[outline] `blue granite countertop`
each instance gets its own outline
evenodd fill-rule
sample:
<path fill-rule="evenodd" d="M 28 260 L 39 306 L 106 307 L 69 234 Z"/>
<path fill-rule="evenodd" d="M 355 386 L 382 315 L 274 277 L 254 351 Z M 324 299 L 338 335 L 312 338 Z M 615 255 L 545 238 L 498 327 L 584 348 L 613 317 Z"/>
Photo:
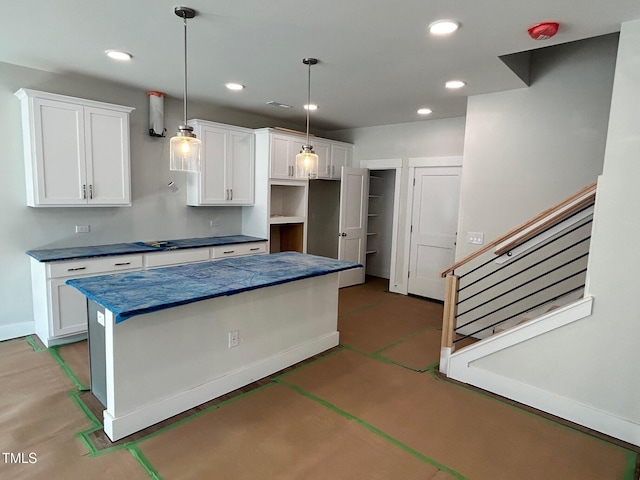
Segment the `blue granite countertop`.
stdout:
<path fill-rule="evenodd" d="M 359 264 L 295 252 L 282 252 L 280 253 L 221 259 L 217 261 L 198 263 L 133 272 L 73 279 L 68 280 L 66 284 L 76 288 L 90 299 L 98 303 L 114 313 L 118 323 L 134 316 L 216 297 L 236 294 L 255 289 L 363 266 Z"/>
<path fill-rule="evenodd" d="M 228 236 L 209 237 L 143 242 L 123 243 L 91 246 L 30 250 L 25 253 L 41 262 L 59 261 L 95 257 L 140 253 L 145 253 L 178 249 L 191 248 L 266 241 L 267 239 L 243 235 L 232 235 Z"/>

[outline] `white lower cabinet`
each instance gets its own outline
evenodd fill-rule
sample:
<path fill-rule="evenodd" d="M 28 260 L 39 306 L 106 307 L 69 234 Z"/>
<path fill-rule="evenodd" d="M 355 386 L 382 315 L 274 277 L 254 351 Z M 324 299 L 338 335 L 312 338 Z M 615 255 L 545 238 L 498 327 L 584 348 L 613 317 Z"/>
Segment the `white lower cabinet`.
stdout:
<path fill-rule="evenodd" d="M 32 258 L 31 263 L 32 293 L 36 333 L 46 347 L 67 343 L 86 338 L 88 313 L 87 308 L 87 298 L 75 288 L 65 284 L 68 279 L 112 274 L 116 273 L 214 260 L 226 257 L 258 254 L 266 252 L 266 241 L 208 247 L 181 249 L 130 255 L 122 255 L 85 259 L 49 262 L 40 262 Z"/>
<path fill-rule="evenodd" d="M 150 268 L 161 267 L 206 261 L 210 259 L 210 250 L 207 246 L 206 248 L 198 248 L 168 251 L 146 254 L 144 256 L 144 268 Z"/>
<path fill-rule="evenodd" d="M 256 243 L 240 244 L 220 246 L 212 247 L 211 252 L 211 258 L 215 260 L 221 258 L 242 256 L 266 253 L 266 242 Z"/>
<path fill-rule="evenodd" d="M 86 297 L 73 287 L 68 286 L 64 283 L 70 278 L 77 278 L 142 269 L 142 255 L 123 255 L 81 260 L 74 260 L 55 262 L 40 262 L 31 258 L 32 295 L 34 310 L 35 329 L 36 333 L 47 347 L 80 339 L 86 335 L 87 325 L 87 302 Z"/>

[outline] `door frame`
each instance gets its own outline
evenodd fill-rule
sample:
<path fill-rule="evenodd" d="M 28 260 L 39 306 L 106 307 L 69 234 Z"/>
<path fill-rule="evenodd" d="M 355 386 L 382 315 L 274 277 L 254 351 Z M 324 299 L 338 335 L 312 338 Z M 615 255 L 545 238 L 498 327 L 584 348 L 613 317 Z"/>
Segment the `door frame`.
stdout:
<path fill-rule="evenodd" d="M 406 217 L 404 237 L 404 250 L 403 269 L 402 273 L 405 280 L 403 292 L 398 293 L 408 294 L 408 284 L 410 257 L 411 239 L 411 227 L 413 215 L 413 205 L 415 168 L 432 167 L 436 168 L 443 167 L 462 167 L 463 156 L 447 156 L 445 157 L 420 157 L 408 159 L 408 170 L 406 204 Z M 458 214 L 458 226 L 459 224 L 459 212 Z"/>
<path fill-rule="evenodd" d="M 396 158 L 397 159 L 361 160 L 359 163 L 361 168 L 366 168 L 371 171 L 380 170 L 395 170 L 394 199 L 394 206 L 392 222 L 392 237 L 390 257 L 391 259 L 390 269 L 389 288 L 390 292 L 404 293 L 397 289 L 399 283 L 398 278 L 397 266 L 399 262 L 398 251 L 398 237 L 401 200 L 402 182 L 403 158 Z M 405 284 L 405 289 L 404 294 L 407 293 Z"/>
<path fill-rule="evenodd" d="M 410 258 L 410 231 L 413 208 L 413 180 L 416 167 L 433 167 L 462 166 L 463 156 L 446 156 L 398 158 L 366 160 L 361 160 L 357 162 L 360 167 L 372 170 L 386 170 L 395 169 L 396 173 L 395 181 L 394 204 L 389 291 L 406 295 L 408 294 L 408 277 Z"/>

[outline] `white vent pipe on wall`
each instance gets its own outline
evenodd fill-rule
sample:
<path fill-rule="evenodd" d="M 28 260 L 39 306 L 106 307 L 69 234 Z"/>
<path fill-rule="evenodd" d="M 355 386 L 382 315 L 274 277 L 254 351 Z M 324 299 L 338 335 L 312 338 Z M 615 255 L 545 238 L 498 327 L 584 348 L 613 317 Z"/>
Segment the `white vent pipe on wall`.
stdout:
<path fill-rule="evenodd" d="M 149 135 L 155 137 L 164 137 L 166 130 L 164 127 L 164 98 L 166 94 L 158 91 L 148 91 L 147 94 L 149 97 Z"/>

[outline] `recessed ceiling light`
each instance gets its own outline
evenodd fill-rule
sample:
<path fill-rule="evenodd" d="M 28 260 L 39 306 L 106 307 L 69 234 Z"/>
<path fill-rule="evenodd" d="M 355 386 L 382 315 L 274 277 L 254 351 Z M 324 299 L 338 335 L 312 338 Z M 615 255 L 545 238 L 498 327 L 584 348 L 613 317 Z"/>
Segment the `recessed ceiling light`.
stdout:
<path fill-rule="evenodd" d="M 124 61 L 129 60 L 133 57 L 131 54 L 127 52 L 115 50 L 108 50 L 104 52 L 106 53 L 106 55 L 113 59 L 118 60 Z"/>
<path fill-rule="evenodd" d="M 225 84 L 226 88 L 227 88 L 230 90 L 239 91 L 244 89 L 245 88 L 244 85 L 237 83 L 230 82 Z"/>
<path fill-rule="evenodd" d="M 431 34 L 436 35 L 447 35 L 452 33 L 456 31 L 460 26 L 458 22 L 450 20 L 439 20 L 429 25 L 429 30 Z"/>
<path fill-rule="evenodd" d="M 449 89 L 458 89 L 463 87 L 467 84 L 463 81 L 459 80 L 450 80 L 445 83 L 445 87 Z"/>
<path fill-rule="evenodd" d="M 304 108 L 305 110 L 314 111 L 318 109 L 318 106 L 314 104 L 307 104 L 309 105 L 304 105 Z"/>
<path fill-rule="evenodd" d="M 432 113 L 432 110 L 428 108 L 421 108 L 417 110 L 417 113 L 421 115 L 427 115 Z"/>

